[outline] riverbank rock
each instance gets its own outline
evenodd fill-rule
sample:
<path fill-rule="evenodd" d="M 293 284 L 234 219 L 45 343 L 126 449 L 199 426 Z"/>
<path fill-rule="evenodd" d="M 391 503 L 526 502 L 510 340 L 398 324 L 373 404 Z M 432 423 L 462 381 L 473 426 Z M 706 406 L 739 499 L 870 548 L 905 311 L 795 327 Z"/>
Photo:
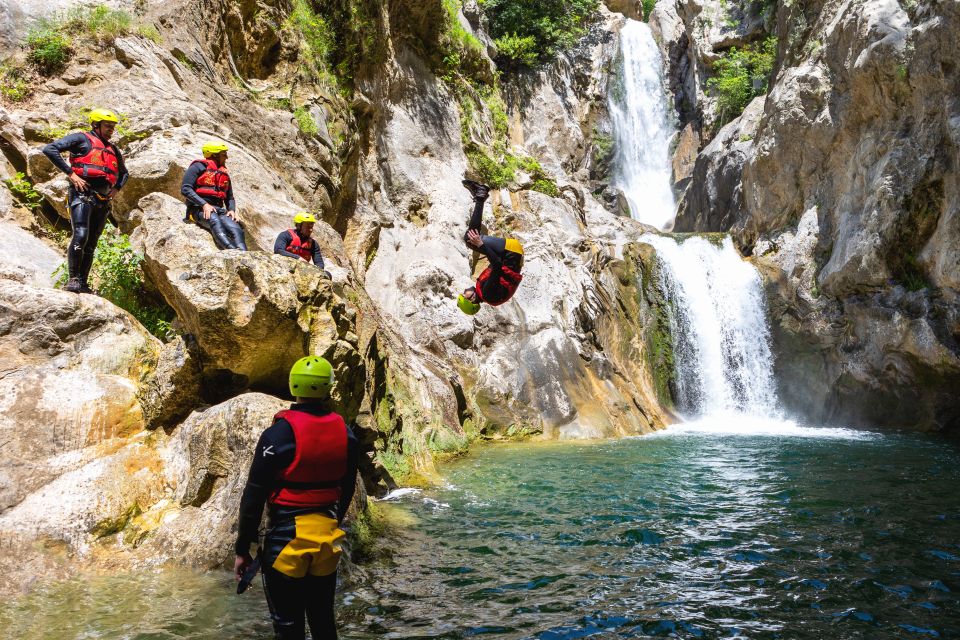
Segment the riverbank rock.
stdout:
<path fill-rule="evenodd" d="M 329 278 L 318 267 L 285 257 L 259 252 L 217 251 L 209 234 L 198 227 L 180 222 L 179 203 L 166 196 L 156 195 L 142 200 L 139 216 L 140 222 L 131 241 L 144 248 L 144 271 L 170 306 L 176 310 L 180 327 L 195 339 L 201 352 L 206 386 L 217 385 L 238 390 L 251 386 L 281 390 L 286 388 L 287 373 L 293 362 L 309 353 L 349 360 L 348 351 L 356 352 L 356 341 L 340 340 L 354 330 L 346 314 L 350 303 L 337 295 Z"/>
<path fill-rule="evenodd" d="M 155 366 L 160 343 L 146 332 L 128 313 L 93 295 L 81 295 L 0 279 L 0 410 L 0 439 L 3 443 L 4 463 L 0 468 L 0 511 L 8 509 L 54 478 L 112 450 L 115 442 L 142 429 L 143 413 L 136 394 L 139 380 Z"/>

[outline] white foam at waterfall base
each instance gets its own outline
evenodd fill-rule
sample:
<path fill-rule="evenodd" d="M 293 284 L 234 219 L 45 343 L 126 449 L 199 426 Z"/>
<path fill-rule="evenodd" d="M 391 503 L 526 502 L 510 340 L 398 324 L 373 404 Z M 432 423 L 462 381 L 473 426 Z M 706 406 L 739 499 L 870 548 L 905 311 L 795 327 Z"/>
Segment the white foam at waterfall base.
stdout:
<path fill-rule="evenodd" d="M 702 433 L 712 435 L 799 438 L 809 438 L 851 440 L 869 440 L 878 437 L 875 433 L 847 428 L 837 427 L 825 427 L 801 425 L 794 421 L 773 416 L 755 416 L 738 412 L 725 412 L 712 414 L 698 419 L 679 423 L 670 426 L 665 430 L 654 434 L 667 436 L 696 433 Z"/>
<path fill-rule="evenodd" d="M 671 237 L 645 236 L 644 240 L 655 247 L 660 267 L 660 287 L 670 306 L 669 316 L 673 345 L 676 404 L 681 413 L 691 419 L 708 415 L 734 411 L 755 416 L 781 417 L 777 399 L 762 283 L 758 272 L 738 254 L 729 238 L 724 238 L 718 245 L 703 237 L 689 237 L 679 242 Z"/>
<path fill-rule="evenodd" d="M 628 203 L 632 218 L 660 229 L 672 228 L 675 211 L 675 204 L 672 188 L 670 153 L 670 143 L 675 131 L 663 83 L 661 55 L 648 26 L 641 22 L 628 19 L 620 34 L 622 68 L 619 75 L 612 79 L 613 85 L 608 93 L 608 102 L 613 128 L 615 147 L 613 185 L 621 190 Z"/>

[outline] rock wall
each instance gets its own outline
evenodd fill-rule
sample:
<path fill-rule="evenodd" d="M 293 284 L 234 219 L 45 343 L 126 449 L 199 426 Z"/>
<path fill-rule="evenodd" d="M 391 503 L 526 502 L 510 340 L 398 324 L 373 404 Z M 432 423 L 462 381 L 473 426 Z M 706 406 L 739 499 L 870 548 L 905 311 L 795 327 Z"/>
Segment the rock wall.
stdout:
<path fill-rule="evenodd" d="M 528 436 L 579 438 L 645 433 L 673 419 L 663 406 L 662 343 L 656 339 L 652 295 L 637 288 L 644 269 L 635 244 L 647 229 L 607 211 L 590 193 L 593 127 L 604 115 L 606 75 L 622 16 L 604 11 L 580 45 L 548 67 L 499 84 L 476 6 L 455 18 L 487 46 L 464 52 L 470 78 L 444 76 L 438 51 L 448 45 L 448 13 L 441 2 L 329 3 L 330 19 L 347 14 L 361 21 L 374 40 L 330 22 L 347 50 L 363 52 L 346 77 L 306 81 L 302 72 L 303 43 L 287 22 L 288 2 L 246 1 L 237 3 L 147 2 L 140 18 L 160 29 L 160 42 L 130 34 L 97 46 L 80 39 L 65 71 L 49 78 L 38 77 L 29 101 L 0 105 L 0 178 L 22 172 L 43 200 L 28 207 L 0 184 L 0 242 L 32 249 L 0 259 L 0 359 L 5 402 L 0 428 L 8 456 L 0 470 L 0 530 L 32 558 L 39 538 L 114 563 L 183 560 L 204 568 L 229 562 L 237 501 L 255 438 L 285 401 L 286 371 L 295 359 L 308 353 L 328 356 L 337 368 L 336 408 L 355 424 L 364 449 L 361 470 L 369 492 L 432 479 L 434 458 L 460 454 L 476 439 Z M 172 332 L 161 342 L 109 301 L 53 290 L 51 274 L 63 259 L 50 226 L 64 228 L 66 181 L 39 152 L 47 139 L 82 122 L 83 108 L 102 104 L 124 114 L 118 138 L 132 176 L 113 206 L 117 223 L 143 258 L 144 286 L 176 312 Z M 491 197 L 484 214 L 488 231 L 518 237 L 527 249 L 523 284 L 512 303 L 469 317 L 458 312 L 454 299 L 483 266 L 461 240 L 472 203 L 459 181 L 472 171 L 466 150 L 491 144 L 500 124 L 489 97 L 505 97 L 509 155 L 539 161 L 538 178 L 524 170 Z M 212 137 L 230 144 L 229 164 L 251 252 L 217 251 L 207 233 L 181 221 L 180 179 L 202 143 Z M 307 208 L 321 215 L 315 230 L 332 278 L 311 266 L 264 252 L 296 212 Z M 534 190 L 537 178 L 557 186 L 550 195 Z M 306 111 L 317 131 L 301 126 Z"/>
<path fill-rule="evenodd" d="M 726 126 L 701 150 L 679 208 L 677 231 L 730 231 L 743 252 L 753 255 L 769 278 L 782 392 L 794 410 L 818 420 L 936 429 L 957 429 L 960 404 L 954 391 L 960 370 L 958 307 L 958 186 L 958 74 L 949 50 L 960 25 L 960 12 L 954 3 L 871 0 L 860 2 L 779 3 L 772 28 L 780 45 L 768 94 L 754 100 L 741 117 Z M 669 15 L 688 15 L 690 3 L 662 4 L 664 48 L 675 51 L 685 36 L 698 51 L 703 38 L 686 20 L 682 33 Z M 690 86 L 689 67 L 673 64 L 674 83 Z M 693 78 L 698 93 L 705 90 L 703 79 Z"/>

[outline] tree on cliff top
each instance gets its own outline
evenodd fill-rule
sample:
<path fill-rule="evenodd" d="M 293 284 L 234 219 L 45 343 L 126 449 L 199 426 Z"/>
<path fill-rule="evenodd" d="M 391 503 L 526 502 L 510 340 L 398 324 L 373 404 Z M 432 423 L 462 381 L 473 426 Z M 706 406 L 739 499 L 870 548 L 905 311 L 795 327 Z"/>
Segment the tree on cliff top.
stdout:
<path fill-rule="evenodd" d="M 550 60 L 559 52 L 574 45 L 586 30 L 586 25 L 595 15 L 599 7 L 599 0 L 531 0 L 522 2 L 517 0 L 478 0 L 489 20 L 490 32 L 499 50 L 498 63 L 507 67 L 528 67 Z"/>

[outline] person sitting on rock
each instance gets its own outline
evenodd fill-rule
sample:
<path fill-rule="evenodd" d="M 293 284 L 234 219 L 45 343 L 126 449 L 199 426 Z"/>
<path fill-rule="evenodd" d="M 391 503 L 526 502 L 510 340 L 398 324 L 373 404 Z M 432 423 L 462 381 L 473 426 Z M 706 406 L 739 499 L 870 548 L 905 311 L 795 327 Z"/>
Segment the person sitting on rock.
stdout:
<path fill-rule="evenodd" d="M 221 142 L 208 142 L 202 146 L 203 159 L 194 160 L 185 172 L 181 187 L 181 193 L 186 198 L 187 210 L 184 222 L 193 222 L 210 232 L 218 249 L 232 249 L 247 250 L 243 229 L 239 223 L 230 177 L 226 165 L 228 146 Z"/>
<path fill-rule="evenodd" d="M 312 260 L 314 265 L 323 270 L 325 265 L 318 242 L 312 238 L 312 232 L 316 223 L 315 215 L 305 212 L 300 212 L 294 218 L 294 228 L 281 232 L 276 239 L 273 250 L 275 254 L 282 255 L 301 260 L 308 263 Z"/>
<path fill-rule="evenodd" d="M 463 180 L 463 184 L 470 192 L 474 200 L 474 207 L 464 239 L 468 247 L 481 253 L 487 257 L 489 265 L 478 277 L 474 286 L 468 288 L 458 296 L 458 306 L 465 314 L 474 315 L 479 311 L 481 302 L 496 306 L 506 303 L 513 295 L 523 277 L 521 273 L 524 260 L 524 252 L 521 243 L 515 239 L 481 235 L 480 230 L 483 208 L 489 193 L 489 186 L 470 180 Z"/>
<path fill-rule="evenodd" d="M 77 293 L 94 293 L 87 283 L 97 245 L 111 211 L 111 200 L 129 178 L 120 150 L 110 140 L 119 121 L 115 113 L 105 109 L 93 109 L 89 115 L 91 131 L 70 134 L 46 145 L 42 151 L 54 165 L 66 174 L 70 184 L 68 198 L 73 234 L 67 249 L 68 280 L 64 290 Z M 62 152 L 70 152 L 69 163 L 62 158 Z"/>
<path fill-rule="evenodd" d="M 351 503 L 355 488 L 359 450 L 358 440 L 342 418 L 330 408 L 330 394 L 335 380 L 331 364 L 324 358 L 308 356 L 296 361 L 289 373 L 289 388 L 297 403 L 275 415 L 272 425 L 260 435 L 241 498 L 237 540 L 235 546 L 235 574 L 238 580 L 252 580 L 250 547 L 256 541 L 265 503 L 269 505 L 268 529 L 257 556 L 264 578 L 265 593 L 277 639 L 303 640 L 305 636 L 305 614 L 314 639 L 336 639 L 337 635 L 334 608 L 338 563 L 342 553 L 341 544 L 345 534 L 339 527 Z"/>

